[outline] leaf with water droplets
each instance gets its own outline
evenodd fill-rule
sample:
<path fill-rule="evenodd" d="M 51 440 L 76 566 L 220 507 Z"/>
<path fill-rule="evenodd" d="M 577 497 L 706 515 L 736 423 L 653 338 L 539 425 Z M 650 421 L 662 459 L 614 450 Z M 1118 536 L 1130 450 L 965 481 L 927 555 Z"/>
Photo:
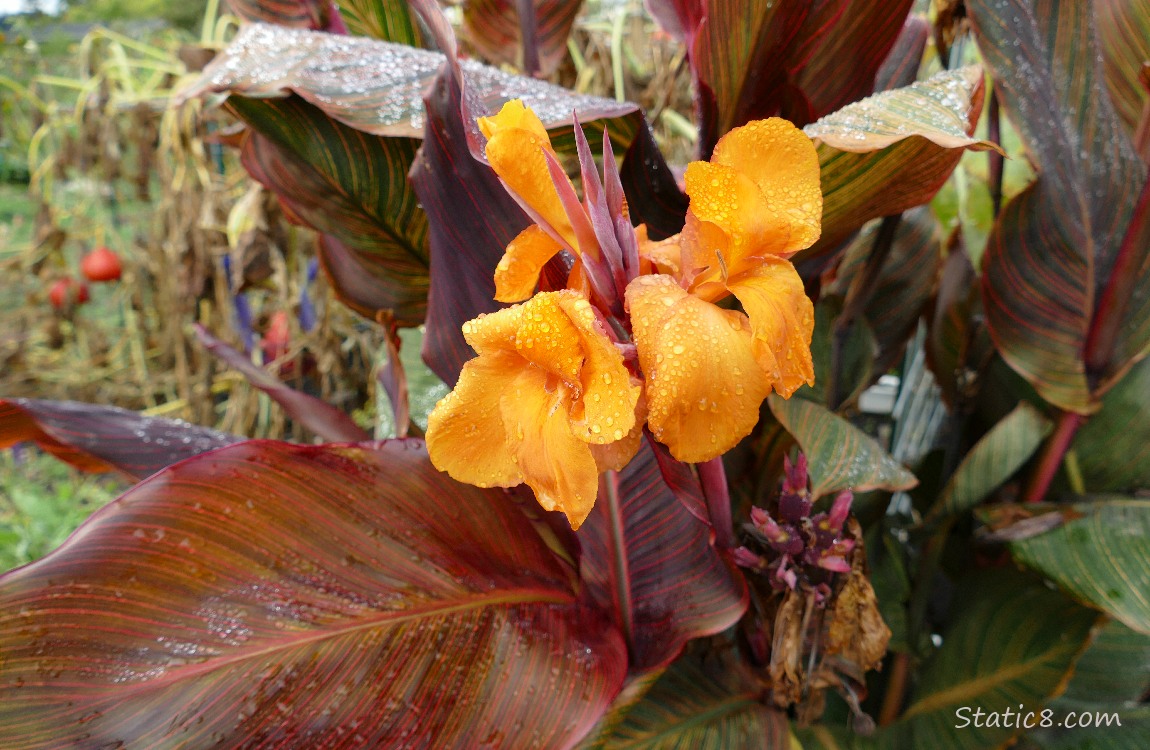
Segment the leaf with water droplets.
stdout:
<path fill-rule="evenodd" d="M 55 553 L 0 580 L 0 744 L 7 750 L 38 747 L 476 747 L 476 738 L 533 737 L 535 747 L 567 747 L 589 730 L 622 685 L 628 660 L 622 636 L 606 618 L 579 598 L 568 565 L 559 561 L 516 505 L 513 493 L 462 486 L 431 468 L 421 441 L 393 441 L 373 446 L 299 446 L 254 440 L 184 462 L 141 483 L 98 513 Z"/>
<path fill-rule="evenodd" d="M 1004 206 L 991 233 L 982 260 L 982 290 L 988 328 L 1001 357 L 1048 401 L 1062 409 L 1087 414 L 1098 408 L 1098 391 L 1120 378 L 1150 342 L 1150 241 L 1136 237 L 1118 274 L 1130 288 L 1099 309 L 1148 174 L 1135 151 L 1103 86 L 1102 63 L 1094 22 L 1094 4 L 1022 0 L 971 0 L 967 5 L 985 62 L 993 73 L 1003 107 L 1022 138 L 1039 175 L 1037 181 Z M 1102 320 L 1101 325 L 1114 324 L 1117 331 L 1113 352 L 1102 352 L 1088 377 L 1084 353 L 1096 315 L 1121 316 L 1123 297 L 1131 298 L 1122 320 Z M 1150 231 L 1149 221 L 1142 223 L 1142 231 Z"/>
<path fill-rule="evenodd" d="M 821 239 L 815 246 L 795 256 L 800 262 L 836 250 L 842 242 L 869 220 L 902 212 L 929 201 L 946 181 L 966 149 L 979 150 L 998 147 L 971 137 L 982 108 L 984 93 L 983 73 L 977 65 L 943 72 L 926 81 L 876 94 L 819 120 L 803 129 L 817 143 L 824 203 Z"/>
<path fill-rule="evenodd" d="M 97 472 L 118 470 L 136 479 L 142 479 L 169 465 L 198 454 L 236 442 L 242 438 L 177 420 L 150 417 L 115 407 L 73 402 L 44 401 L 29 399 L 0 399 L 0 448 L 7 448 L 22 442 L 33 442 L 58 458 L 83 470 Z"/>
<path fill-rule="evenodd" d="M 776 419 L 793 436 L 808 459 L 812 495 L 816 498 L 845 489 L 860 492 L 877 489 L 894 491 L 910 489 L 918 484 L 917 479 L 885 451 L 877 442 L 842 418 L 815 402 L 801 398 L 784 399 L 773 393 L 768 400 L 769 406 Z"/>

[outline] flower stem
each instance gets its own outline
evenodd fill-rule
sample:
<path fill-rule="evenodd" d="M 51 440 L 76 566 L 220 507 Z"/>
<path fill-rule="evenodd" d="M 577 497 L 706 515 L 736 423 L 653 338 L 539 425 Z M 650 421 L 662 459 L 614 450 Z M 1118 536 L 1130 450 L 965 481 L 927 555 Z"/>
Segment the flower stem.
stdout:
<path fill-rule="evenodd" d="M 907 686 L 910 667 L 910 654 L 906 652 L 899 652 L 894 657 L 891 667 L 890 675 L 878 719 L 879 726 L 886 726 L 893 723 L 901 712 Z"/>
<path fill-rule="evenodd" d="M 607 505 L 608 527 L 611 543 L 613 572 L 616 603 L 620 618 L 620 625 L 630 653 L 634 653 L 632 597 L 631 584 L 624 534 L 624 525 L 618 484 L 619 480 L 617 472 L 609 470 L 600 476 L 600 497 Z"/>
<path fill-rule="evenodd" d="M 712 524 L 716 537 L 716 546 L 725 549 L 732 549 L 735 545 L 729 488 L 721 456 L 696 465 Z"/>
<path fill-rule="evenodd" d="M 1027 503 L 1036 503 L 1044 498 L 1055 475 L 1078 429 L 1084 420 L 1082 415 L 1069 411 L 1061 413 L 1054 432 L 1043 447 L 1037 467 L 1031 475 L 1023 494 L 1023 501 Z"/>

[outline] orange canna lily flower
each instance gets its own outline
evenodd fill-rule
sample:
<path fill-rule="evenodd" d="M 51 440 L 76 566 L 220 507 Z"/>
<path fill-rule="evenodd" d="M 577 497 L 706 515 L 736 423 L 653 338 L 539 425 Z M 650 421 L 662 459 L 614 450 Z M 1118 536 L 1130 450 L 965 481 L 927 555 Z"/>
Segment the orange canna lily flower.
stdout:
<path fill-rule="evenodd" d="M 426 440 L 433 465 L 460 481 L 482 487 L 509 487 L 525 483 L 531 486 L 542 508 L 564 512 L 573 528 L 578 528 L 590 512 L 597 496 L 599 472 L 622 468 L 638 451 L 642 420 L 635 418 L 642 388 L 633 384 L 620 353 L 604 330 L 588 300 L 573 290 L 537 294 L 527 302 L 476 318 L 463 326 L 464 336 L 479 356 L 465 364 L 454 390 L 441 400 L 429 416 Z"/>
<path fill-rule="evenodd" d="M 813 306 L 794 267 L 786 258 L 814 243 L 820 235 L 822 203 L 817 153 L 809 139 L 789 122 L 774 117 L 734 129 L 720 140 L 710 161 L 689 164 L 685 182 L 690 204 L 683 233 L 660 243 L 646 243 L 640 251 L 653 273 L 632 280 L 625 293 L 638 355 L 647 385 L 648 422 L 654 435 L 679 460 L 693 462 L 709 461 L 730 449 L 754 428 L 762 400 L 773 390 L 786 397 L 814 379 L 810 345 L 814 325 Z M 747 313 L 723 309 L 713 304 L 733 294 Z"/>

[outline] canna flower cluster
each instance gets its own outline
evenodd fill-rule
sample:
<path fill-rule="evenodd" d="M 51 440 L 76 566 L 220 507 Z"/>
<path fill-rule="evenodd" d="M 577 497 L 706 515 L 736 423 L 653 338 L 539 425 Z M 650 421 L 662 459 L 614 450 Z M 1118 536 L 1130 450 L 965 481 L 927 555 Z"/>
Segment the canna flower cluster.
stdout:
<path fill-rule="evenodd" d="M 496 300 L 515 305 L 466 323 L 463 334 L 479 356 L 466 364 L 455 388 L 430 414 L 426 439 L 433 464 L 458 480 L 485 487 L 529 484 L 543 508 L 563 511 L 576 529 L 593 509 L 601 471 L 623 468 L 638 449 L 644 425 L 682 462 L 704 462 L 722 455 L 753 430 L 762 401 L 773 390 L 786 397 L 814 379 L 810 347 L 814 311 L 789 257 L 819 239 L 822 206 L 817 155 L 808 137 L 784 119 L 757 121 L 731 131 L 719 142 L 710 161 L 690 164 L 685 179 L 690 204 L 682 233 L 658 242 L 648 240 L 645 227 L 632 227 L 609 139 L 605 138 L 601 176 L 580 126 L 574 127 L 584 190 L 581 200 L 553 150 L 542 122 L 519 101 L 511 101 L 494 117 L 480 119 L 489 165 L 534 222 L 509 244 L 495 272 Z M 566 288 L 536 291 L 548 263 L 567 273 Z"/>
<path fill-rule="evenodd" d="M 812 501 L 808 487 L 808 473 L 805 455 L 800 454 L 794 465 L 786 458 L 783 484 L 775 516 L 757 506 L 751 508 L 751 522 L 746 529 L 755 546 L 765 551 L 761 554 L 746 546 L 735 549 L 735 561 L 742 566 L 768 575 L 772 588 L 777 591 L 796 590 L 801 586 L 814 592 L 819 603 L 824 603 L 831 594 L 828 573 L 848 573 L 852 568 L 846 556 L 854 549 L 855 541 L 842 533 L 853 499 L 851 491 L 840 492 L 835 498 L 830 511 L 811 516 Z"/>

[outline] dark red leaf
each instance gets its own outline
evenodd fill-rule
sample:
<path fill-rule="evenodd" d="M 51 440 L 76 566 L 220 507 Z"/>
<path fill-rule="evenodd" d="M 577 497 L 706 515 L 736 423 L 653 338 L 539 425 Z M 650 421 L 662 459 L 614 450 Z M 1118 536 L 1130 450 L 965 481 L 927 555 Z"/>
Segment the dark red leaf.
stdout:
<path fill-rule="evenodd" d="M 619 689 L 626 670 L 625 646 L 617 630 L 576 595 L 570 569 L 556 558 L 504 492 L 459 485 L 432 468 L 420 441 L 393 441 L 375 446 L 299 446 L 255 440 L 182 463 L 144 482 L 98 513 L 53 555 L 0 578 L 0 743 L 8 750 L 37 747 L 412 747 L 457 748 L 525 746 L 568 748 L 590 729 Z"/>
<path fill-rule="evenodd" d="M 620 176 L 625 193 L 632 224 L 646 224 L 649 238 L 654 240 L 663 239 L 680 232 L 683 228 L 688 202 L 687 196 L 683 193 L 657 144 L 649 127 L 644 123 L 624 155 Z"/>
<path fill-rule="evenodd" d="M 98 472 L 118 470 L 136 479 L 142 479 L 169 465 L 206 451 L 225 446 L 243 439 L 214 430 L 179 421 L 145 416 L 120 408 L 74 402 L 58 402 L 27 399 L 0 399 L 0 448 L 7 448 L 22 442 L 34 442 L 56 457 L 85 471 Z"/>
<path fill-rule="evenodd" d="M 295 28 L 314 29 L 340 33 L 347 33 L 333 0 L 226 0 L 232 11 L 246 21 L 270 23 Z"/>
<path fill-rule="evenodd" d="M 686 506 L 703 504 L 700 487 L 686 464 L 670 461 L 661 468 L 646 440 L 635 459 L 618 476 L 606 475 L 607 492 L 601 494 L 591 515 L 576 534 L 582 546 L 581 575 L 594 599 L 607 611 L 612 613 L 621 629 L 628 634 L 632 646 L 631 665 L 634 672 L 662 668 L 676 658 L 689 639 L 723 631 L 739 620 L 747 605 L 746 584 L 739 570 L 712 545 L 712 529 L 689 512 Z M 664 472 L 671 474 L 673 483 L 664 479 Z"/>
<path fill-rule="evenodd" d="M 692 47 L 693 40 L 699 26 L 705 14 L 704 0 L 645 0 L 644 3 L 650 14 L 664 31 L 671 36 L 686 43 L 688 50 Z"/>
<path fill-rule="evenodd" d="M 874 91 L 878 92 L 911 85 L 917 78 L 924 50 L 931 33 L 931 25 L 927 19 L 911 14 L 907 18 L 886 59 L 875 74 Z"/>

